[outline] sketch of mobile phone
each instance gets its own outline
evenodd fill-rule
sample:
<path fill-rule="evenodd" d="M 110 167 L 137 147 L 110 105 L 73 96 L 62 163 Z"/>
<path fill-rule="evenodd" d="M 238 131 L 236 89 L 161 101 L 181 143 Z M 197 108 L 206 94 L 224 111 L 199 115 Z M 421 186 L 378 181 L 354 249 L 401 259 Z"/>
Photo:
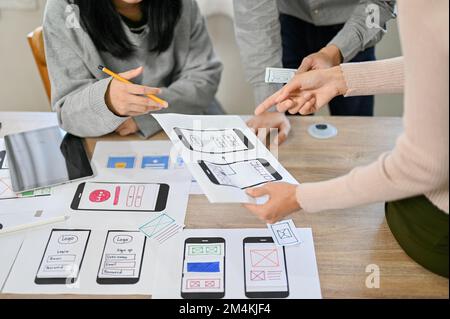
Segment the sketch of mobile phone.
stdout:
<path fill-rule="evenodd" d="M 135 284 L 139 281 L 140 277 L 143 260 L 146 241 L 146 236 L 138 231 L 109 230 L 107 235 L 100 264 L 97 277 L 97 283 L 106 285 L 113 284 Z"/>
<path fill-rule="evenodd" d="M 193 151 L 212 154 L 221 154 L 255 149 L 254 146 L 244 134 L 241 130 L 237 129 L 202 130 L 184 129 L 175 127 L 174 130 L 178 137 L 182 142 L 185 147 Z"/>
<path fill-rule="evenodd" d="M 285 251 L 284 247 L 276 246 L 273 241 L 272 237 L 249 237 L 244 239 L 243 244 L 245 287 L 245 295 L 249 298 L 285 298 L 289 296 L 289 287 Z"/>
<path fill-rule="evenodd" d="M 90 234 L 91 230 L 75 230 L 53 229 L 48 240 L 44 253 L 35 278 L 35 283 L 40 285 L 45 284 L 72 284 L 76 282 L 81 268 Z"/>
<path fill-rule="evenodd" d="M 4 151 L 0 151 L 0 169 L 6 169 L 8 168 L 7 163 L 8 165 L 7 161 L 6 150 L 2 150 Z"/>
<path fill-rule="evenodd" d="M 251 160 L 248 160 L 224 164 L 220 164 L 203 161 L 198 162 L 200 166 L 212 183 L 218 185 L 231 186 L 243 189 L 245 189 L 270 182 L 282 180 L 282 176 L 275 170 L 267 160 L 263 159 L 255 159 Z"/>
<path fill-rule="evenodd" d="M 86 182 L 79 185 L 71 205 L 72 210 L 107 211 L 144 212 L 159 212 L 165 209 L 167 202 L 169 190 L 169 185 L 165 184 L 145 183 L 118 183 L 96 182 Z"/>
<path fill-rule="evenodd" d="M 212 299 L 223 298 L 225 294 L 225 240 L 222 238 L 189 238 L 185 240 L 184 249 L 181 285 L 181 297 L 187 299 Z"/>

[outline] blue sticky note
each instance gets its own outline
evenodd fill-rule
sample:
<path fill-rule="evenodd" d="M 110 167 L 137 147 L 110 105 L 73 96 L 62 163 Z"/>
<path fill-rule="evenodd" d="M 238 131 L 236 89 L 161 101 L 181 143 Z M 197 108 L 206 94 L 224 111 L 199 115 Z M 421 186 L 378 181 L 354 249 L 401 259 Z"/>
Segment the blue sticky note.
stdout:
<path fill-rule="evenodd" d="M 114 157 L 112 155 L 108 160 L 107 167 L 110 168 L 130 169 L 134 168 L 136 158 L 132 156 Z"/>
<path fill-rule="evenodd" d="M 213 273 L 220 272 L 220 262 L 188 262 L 187 265 L 187 272 L 208 272 Z"/>
<path fill-rule="evenodd" d="M 142 168 L 159 169 L 168 169 L 169 165 L 169 156 L 144 156 L 142 160 Z"/>

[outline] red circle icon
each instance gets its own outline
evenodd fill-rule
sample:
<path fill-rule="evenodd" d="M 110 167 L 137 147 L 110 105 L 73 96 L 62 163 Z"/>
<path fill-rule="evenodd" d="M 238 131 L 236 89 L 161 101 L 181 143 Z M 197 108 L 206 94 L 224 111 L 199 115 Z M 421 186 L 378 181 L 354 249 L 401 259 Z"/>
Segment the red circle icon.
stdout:
<path fill-rule="evenodd" d="M 89 200 L 92 202 L 98 203 L 107 201 L 111 196 L 111 194 L 109 191 L 105 190 L 96 190 L 90 193 Z"/>

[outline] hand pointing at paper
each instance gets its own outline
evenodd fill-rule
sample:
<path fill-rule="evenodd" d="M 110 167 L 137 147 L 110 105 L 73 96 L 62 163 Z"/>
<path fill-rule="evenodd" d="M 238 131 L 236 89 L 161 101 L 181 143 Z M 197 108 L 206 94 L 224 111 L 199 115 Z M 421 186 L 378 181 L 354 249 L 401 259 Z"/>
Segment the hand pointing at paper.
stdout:
<path fill-rule="evenodd" d="M 272 106 L 276 105 L 277 111 L 282 113 L 287 112 L 291 114 L 299 113 L 305 115 L 313 113 L 317 111 L 335 97 L 347 93 L 347 87 L 341 67 L 338 66 L 328 69 L 315 70 L 307 72 L 298 72 L 292 80 L 285 86 L 263 102 L 255 109 L 255 114 L 259 115 L 269 110 Z"/>

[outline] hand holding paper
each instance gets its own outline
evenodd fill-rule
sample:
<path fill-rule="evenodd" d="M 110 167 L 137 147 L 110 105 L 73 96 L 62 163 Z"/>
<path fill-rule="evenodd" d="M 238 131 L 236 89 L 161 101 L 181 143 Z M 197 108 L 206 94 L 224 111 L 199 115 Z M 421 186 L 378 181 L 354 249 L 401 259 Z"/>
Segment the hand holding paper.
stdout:
<path fill-rule="evenodd" d="M 249 196 L 244 190 L 253 187 L 263 185 L 267 183 L 281 181 L 293 184 L 297 182 L 238 116 L 194 116 L 174 114 L 154 114 L 155 118 L 166 132 L 176 147 L 181 152 L 183 159 L 191 173 L 204 191 L 210 202 L 233 203 L 255 203 L 260 201 Z"/>
<path fill-rule="evenodd" d="M 243 205 L 262 220 L 270 224 L 272 224 L 278 221 L 296 211 L 300 210 L 300 206 L 296 199 L 296 185 L 285 183 L 270 183 L 261 187 L 249 189 L 247 190 L 247 194 L 255 198 L 264 196 L 268 196 L 269 200 L 264 204 L 260 205 L 250 204 Z"/>

